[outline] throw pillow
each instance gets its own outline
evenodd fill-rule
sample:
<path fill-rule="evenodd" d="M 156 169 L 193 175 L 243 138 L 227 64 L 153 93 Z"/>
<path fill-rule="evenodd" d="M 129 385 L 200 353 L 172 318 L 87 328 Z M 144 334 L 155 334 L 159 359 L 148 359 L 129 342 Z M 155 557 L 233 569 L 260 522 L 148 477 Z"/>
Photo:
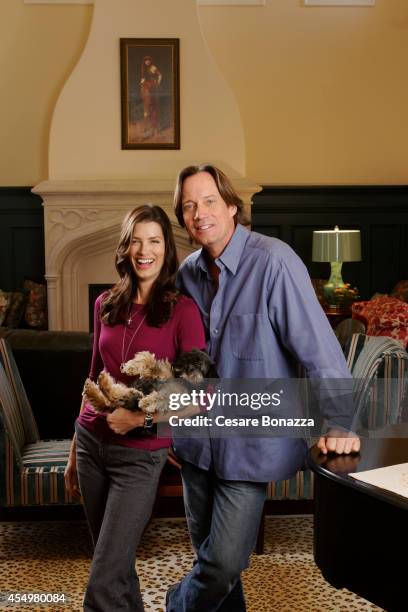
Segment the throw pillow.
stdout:
<path fill-rule="evenodd" d="M 37 329 L 47 329 L 47 296 L 46 285 L 40 284 L 30 280 L 24 280 L 24 287 L 29 293 L 28 301 L 25 313 L 25 322 L 29 327 Z"/>
<path fill-rule="evenodd" d="M 20 324 L 23 319 L 25 311 L 28 298 L 28 293 L 20 291 L 10 293 L 10 298 L 11 298 L 9 307 L 7 311 L 4 323 L 6 327 L 14 328 L 18 328 Z"/>
<path fill-rule="evenodd" d="M 0 290 L 0 325 L 1 327 L 4 323 L 5 318 L 10 304 L 10 294 L 11 293 Z"/>
<path fill-rule="evenodd" d="M 389 336 L 400 342 L 405 348 L 408 344 L 408 305 L 395 297 L 383 296 L 369 301 L 357 302 L 352 306 L 352 317 L 365 323 L 366 327 L 366 334 L 372 336 Z"/>

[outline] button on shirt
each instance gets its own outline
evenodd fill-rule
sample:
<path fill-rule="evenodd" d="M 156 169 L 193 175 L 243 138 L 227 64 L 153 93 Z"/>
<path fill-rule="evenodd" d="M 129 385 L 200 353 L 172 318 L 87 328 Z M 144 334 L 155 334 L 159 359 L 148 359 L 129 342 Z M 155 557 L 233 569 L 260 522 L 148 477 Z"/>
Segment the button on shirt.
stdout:
<path fill-rule="evenodd" d="M 201 311 L 207 335 L 207 350 L 215 362 L 219 376 L 223 378 L 296 378 L 300 362 L 309 378 L 351 378 L 342 350 L 316 297 L 306 267 L 290 246 L 278 239 L 251 232 L 238 223 L 229 244 L 215 262 L 220 270 L 218 289 L 213 281 L 203 249 L 193 252 L 182 264 L 178 274 L 178 285 L 182 291 L 193 298 Z M 302 465 L 306 448 L 305 440 L 293 438 L 211 438 L 210 427 L 207 438 L 174 440 L 176 452 L 184 459 L 204 469 L 213 468 L 219 477 L 234 480 L 266 481 L 290 478 Z"/>

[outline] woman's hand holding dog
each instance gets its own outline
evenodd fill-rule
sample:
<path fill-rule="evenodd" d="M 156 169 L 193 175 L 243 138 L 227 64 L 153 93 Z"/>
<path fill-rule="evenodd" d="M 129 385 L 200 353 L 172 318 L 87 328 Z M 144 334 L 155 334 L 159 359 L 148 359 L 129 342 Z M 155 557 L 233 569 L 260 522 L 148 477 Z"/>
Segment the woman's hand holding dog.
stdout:
<path fill-rule="evenodd" d="M 107 414 L 107 422 L 110 428 L 117 434 L 124 435 L 134 428 L 144 427 L 145 417 L 145 413 L 140 411 L 131 411 L 122 407 L 120 407 L 115 409 L 112 413 Z M 168 411 L 164 413 L 152 413 L 154 423 L 164 422 L 168 422 L 169 418 L 175 413 L 171 411 Z M 181 417 L 194 415 L 200 412 L 199 408 L 196 406 L 190 406 L 176 412 Z"/>
<path fill-rule="evenodd" d="M 107 415 L 107 422 L 110 428 L 117 434 L 125 435 L 129 431 L 135 428 L 144 426 L 145 414 L 139 411 L 131 411 L 124 408 L 116 408 L 113 412 Z"/>

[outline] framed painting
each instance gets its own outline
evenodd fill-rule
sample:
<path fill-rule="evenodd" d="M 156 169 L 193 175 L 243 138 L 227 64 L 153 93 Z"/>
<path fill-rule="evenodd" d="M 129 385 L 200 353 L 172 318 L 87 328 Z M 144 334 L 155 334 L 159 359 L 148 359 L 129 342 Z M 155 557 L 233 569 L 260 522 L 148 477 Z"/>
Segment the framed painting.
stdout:
<path fill-rule="evenodd" d="M 163 39 L 159 38 L 145 39 L 122 38 L 120 42 L 121 74 L 122 145 L 122 149 L 180 149 L 179 71 L 179 39 Z"/>

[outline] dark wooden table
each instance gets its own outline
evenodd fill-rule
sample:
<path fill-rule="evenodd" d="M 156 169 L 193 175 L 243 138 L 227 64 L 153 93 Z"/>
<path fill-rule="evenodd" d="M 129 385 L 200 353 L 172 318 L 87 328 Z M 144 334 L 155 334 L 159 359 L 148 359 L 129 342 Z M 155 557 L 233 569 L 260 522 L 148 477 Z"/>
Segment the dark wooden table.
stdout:
<path fill-rule="evenodd" d="M 352 314 L 351 307 L 346 308 L 340 307 L 342 308 L 337 308 L 333 307 L 323 304 L 322 307 L 333 329 L 342 321 L 348 318 L 351 318 Z"/>
<path fill-rule="evenodd" d="M 332 454 L 324 456 L 314 446 L 309 453 L 309 464 L 315 475 L 315 504 L 314 549 L 315 561 L 327 581 L 337 588 L 347 588 L 390 612 L 408 611 L 408 499 L 354 479 L 347 474 L 355 472 L 408 462 L 408 429 L 406 425 L 392 426 L 382 432 L 388 437 L 363 440 L 360 454 L 337 456 Z"/>

